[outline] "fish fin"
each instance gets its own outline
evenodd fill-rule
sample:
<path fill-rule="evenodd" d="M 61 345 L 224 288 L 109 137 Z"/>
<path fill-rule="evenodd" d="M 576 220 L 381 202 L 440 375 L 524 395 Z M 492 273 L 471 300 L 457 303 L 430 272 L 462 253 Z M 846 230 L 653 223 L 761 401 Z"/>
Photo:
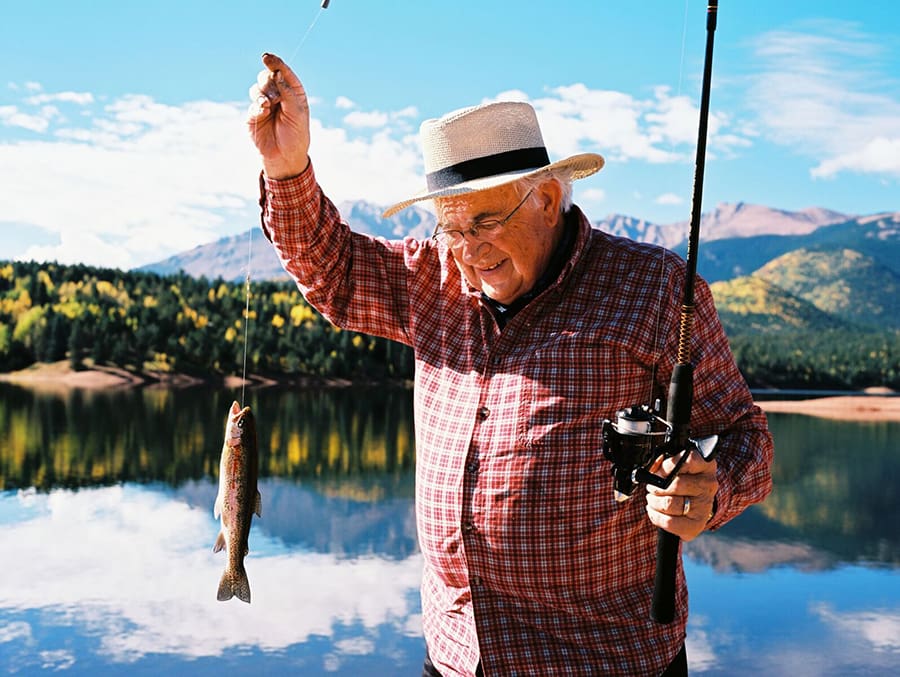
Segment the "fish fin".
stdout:
<path fill-rule="evenodd" d="M 221 516 L 224 503 L 220 492 L 217 496 L 214 503 L 214 518 L 217 519 Z"/>
<path fill-rule="evenodd" d="M 234 594 L 241 600 L 249 604 L 251 601 L 251 595 L 249 581 L 245 570 L 242 566 L 238 572 L 238 576 L 233 587 Z"/>
<path fill-rule="evenodd" d="M 261 495 L 258 488 L 255 493 L 254 502 L 254 511 L 257 516 L 262 517 L 261 510 Z"/>
<path fill-rule="evenodd" d="M 223 573 L 218 587 L 217 596 L 217 601 L 229 601 L 234 595 L 234 587 L 232 583 L 233 577 L 232 573 L 230 569 L 226 569 Z"/>
<path fill-rule="evenodd" d="M 226 541 L 225 536 L 223 531 L 220 531 L 216 540 L 213 548 L 213 552 L 216 553 L 226 548 Z"/>
<path fill-rule="evenodd" d="M 220 581 L 217 596 L 218 601 L 227 601 L 236 595 L 240 600 L 249 604 L 251 601 L 251 595 L 248 577 L 244 568 L 241 566 L 235 569 L 229 567 L 224 571 Z"/>

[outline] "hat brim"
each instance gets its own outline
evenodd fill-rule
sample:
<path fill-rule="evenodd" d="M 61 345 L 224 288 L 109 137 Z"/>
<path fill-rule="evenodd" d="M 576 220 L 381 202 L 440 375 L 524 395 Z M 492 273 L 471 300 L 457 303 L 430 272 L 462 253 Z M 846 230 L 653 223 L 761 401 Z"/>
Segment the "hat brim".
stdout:
<path fill-rule="evenodd" d="M 475 179 L 437 190 L 422 192 L 411 198 L 404 200 L 393 205 L 383 212 L 383 218 L 388 218 L 409 206 L 418 202 L 431 199 L 461 195 L 477 192 L 509 183 L 525 178 L 561 170 L 568 171 L 572 180 L 584 178 L 601 170 L 605 163 L 604 159 L 601 155 L 592 153 L 582 153 L 544 166 Z"/>

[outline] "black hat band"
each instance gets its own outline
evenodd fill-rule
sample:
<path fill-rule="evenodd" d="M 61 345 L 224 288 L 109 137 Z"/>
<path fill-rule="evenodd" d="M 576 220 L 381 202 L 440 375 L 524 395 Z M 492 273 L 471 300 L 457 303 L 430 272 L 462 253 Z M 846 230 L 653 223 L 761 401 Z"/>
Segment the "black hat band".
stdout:
<path fill-rule="evenodd" d="M 524 170 L 538 169 L 549 164 L 549 156 L 545 147 L 534 147 L 507 151 L 487 156 L 464 161 L 432 172 L 426 175 L 428 191 L 434 191 L 452 187 L 464 182 Z"/>

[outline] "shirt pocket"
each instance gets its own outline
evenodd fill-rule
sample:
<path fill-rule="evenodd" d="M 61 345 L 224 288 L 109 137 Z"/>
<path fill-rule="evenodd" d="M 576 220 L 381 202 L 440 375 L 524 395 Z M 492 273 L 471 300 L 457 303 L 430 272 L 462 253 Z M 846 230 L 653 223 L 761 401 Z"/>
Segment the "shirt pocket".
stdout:
<path fill-rule="evenodd" d="M 602 421 L 613 416 L 619 408 L 648 402 L 653 385 L 651 369 L 637 359 L 632 351 L 616 335 L 597 330 L 551 332 L 527 358 L 522 365 L 522 385 L 518 416 L 518 438 L 525 446 L 538 445 L 551 448 L 584 446 L 599 449 Z"/>

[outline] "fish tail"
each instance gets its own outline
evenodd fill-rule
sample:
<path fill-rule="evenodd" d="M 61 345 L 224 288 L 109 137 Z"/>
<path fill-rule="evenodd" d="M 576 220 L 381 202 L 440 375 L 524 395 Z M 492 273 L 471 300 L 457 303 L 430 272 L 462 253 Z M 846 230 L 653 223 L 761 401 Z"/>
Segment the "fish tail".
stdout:
<path fill-rule="evenodd" d="M 241 565 L 226 568 L 220 580 L 217 597 L 218 601 L 227 601 L 236 596 L 240 600 L 249 604 L 251 601 L 251 595 L 249 583 L 245 568 Z"/>

